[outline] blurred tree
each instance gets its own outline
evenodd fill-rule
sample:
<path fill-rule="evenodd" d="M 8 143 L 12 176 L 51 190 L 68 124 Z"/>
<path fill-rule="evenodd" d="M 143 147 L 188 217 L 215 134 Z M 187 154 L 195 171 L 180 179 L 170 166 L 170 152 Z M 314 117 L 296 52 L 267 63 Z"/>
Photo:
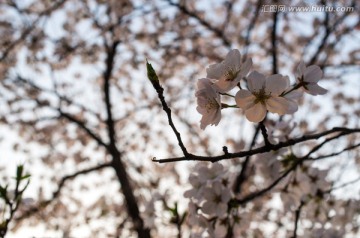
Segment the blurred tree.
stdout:
<path fill-rule="evenodd" d="M 311 164 L 302 166 L 303 174 L 318 161 L 326 170 L 326 178 L 332 186 L 319 195 L 330 194 L 324 201 L 338 207 L 347 206 L 355 212 L 360 207 L 353 200 L 334 196 L 332 188 L 343 189 L 342 182 L 348 180 L 347 173 L 359 174 L 359 119 L 360 114 L 358 86 L 359 70 L 359 4 L 356 0 L 330 1 L 292 1 L 291 6 L 317 5 L 342 6 L 344 10 L 334 11 L 291 12 L 289 8 L 284 11 L 268 12 L 266 6 L 289 6 L 288 1 L 238 1 L 234 0 L 218 1 L 74 0 L 3 0 L 0 4 L 0 62 L 1 127 L 10 128 L 16 139 L 14 150 L 31 159 L 27 166 L 32 174 L 31 195 L 37 203 L 21 209 L 15 218 L 14 235 L 31 227 L 44 227 L 45 232 L 58 231 L 62 236 L 105 237 L 152 237 L 190 236 L 194 229 L 186 216 L 182 194 L 188 184 L 186 168 L 194 164 L 158 164 L 151 161 L 151 157 L 174 157 L 182 154 L 155 93 L 146 78 L 146 58 L 152 63 L 165 90 L 164 94 L 188 151 L 209 156 L 222 153 L 222 145 L 231 151 L 250 150 L 261 143 L 260 125 L 253 127 L 239 111 L 224 110 L 220 127 L 204 132 L 200 129 L 195 108 L 194 91 L 197 79 L 203 77 L 206 64 L 220 62 L 231 48 L 238 48 L 244 57 L 253 59 L 254 69 L 270 74 L 294 72 L 299 61 L 303 59 L 307 65 L 317 64 L 325 71 L 324 84 L 329 91 L 325 98 L 303 98 L 300 103 L 303 108 L 292 117 L 285 117 L 280 120 L 293 120 L 297 126 L 294 134 L 286 139 L 327 131 L 316 139 L 327 137 L 319 145 L 310 140 L 290 148 L 299 158 L 311 151 Z M 287 192 L 286 188 L 271 190 L 279 184 L 268 187 L 264 170 L 268 165 L 258 168 L 258 156 L 254 154 L 222 163 L 236 174 L 231 181 L 235 196 L 243 201 L 242 208 L 247 220 L 255 225 L 250 231 L 247 225 L 240 227 L 242 237 L 264 237 L 270 231 L 273 237 L 296 237 L 298 219 L 303 220 L 302 232 L 305 236 L 310 228 L 318 229 L 316 215 L 299 215 L 305 204 L 291 209 L 280 209 L 271 205 L 277 193 Z M 327 207 L 329 222 L 336 221 L 332 228 L 342 225 L 347 233 L 358 233 L 359 217 L 354 213 L 351 217 L 345 208 L 340 212 Z M 296 165 L 283 180 L 283 184 L 294 184 L 299 170 Z M 334 126 L 343 126 L 354 130 L 330 131 Z M 269 117 L 266 124 L 270 129 L 278 118 Z M 244 196 L 263 188 L 262 192 L 254 197 Z M 229 225 L 227 237 L 233 236 Z M 332 209 L 339 218 L 333 219 Z M 355 178 L 352 185 L 360 180 Z"/>

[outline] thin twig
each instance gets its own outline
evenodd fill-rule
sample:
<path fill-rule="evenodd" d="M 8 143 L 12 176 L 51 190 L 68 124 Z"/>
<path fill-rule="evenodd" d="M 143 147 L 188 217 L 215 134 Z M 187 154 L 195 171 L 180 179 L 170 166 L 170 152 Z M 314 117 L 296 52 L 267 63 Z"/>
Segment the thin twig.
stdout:
<path fill-rule="evenodd" d="M 189 156 L 190 155 L 187 150 L 182 140 L 181 135 L 173 122 L 171 110 L 167 104 L 165 100 L 165 98 L 163 94 L 164 90 L 160 83 L 157 75 L 151 64 L 150 65 L 147 61 L 147 65 L 148 77 L 153 86 L 157 93 L 163 109 L 167 115 L 168 119 L 168 122 L 174 133 L 177 139 L 179 145 L 185 157 Z"/>
<path fill-rule="evenodd" d="M 306 204 L 302 201 L 301 201 L 299 206 L 295 212 L 294 230 L 293 234 L 293 238 L 297 238 L 297 234 L 298 224 L 300 216 L 301 211 L 302 207 Z"/>
<path fill-rule="evenodd" d="M 180 11 L 189 16 L 197 20 L 198 22 L 209 30 L 211 31 L 218 37 L 222 40 L 225 46 L 230 47 L 231 45 L 230 41 L 226 38 L 223 31 L 211 25 L 211 24 L 200 17 L 194 12 L 191 11 L 183 5 L 181 5 L 170 0 L 165 0 L 171 5 L 177 7 Z"/>
<path fill-rule="evenodd" d="M 53 192 L 52 198 L 41 202 L 36 206 L 31 207 L 30 209 L 25 211 L 21 216 L 15 218 L 16 221 L 20 221 L 29 217 L 33 215 L 52 203 L 59 196 L 62 189 L 67 181 L 75 178 L 79 176 L 79 175 L 83 175 L 94 171 L 98 171 L 104 168 L 110 167 L 111 163 L 107 162 L 107 163 L 100 164 L 83 170 L 80 170 L 72 174 L 64 176 L 60 181 L 58 184 L 58 188 Z"/>
<path fill-rule="evenodd" d="M 244 55 L 245 59 L 248 53 L 250 43 L 251 33 L 255 25 L 259 15 L 260 9 L 262 6 L 262 0 L 258 0 L 255 12 L 253 16 L 253 17 L 249 23 L 249 25 L 247 29 L 247 32 L 245 38 L 245 44 L 244 49 L 245 47 Z"/>
<path fill-rule="evenodd" d="M 269 141 L 267 131 L 265 126 L 263 122 L 263 121 L 259 123 L 260 128 L 264 139 L 265 146 L 271 146 L 271 143 Z"/>

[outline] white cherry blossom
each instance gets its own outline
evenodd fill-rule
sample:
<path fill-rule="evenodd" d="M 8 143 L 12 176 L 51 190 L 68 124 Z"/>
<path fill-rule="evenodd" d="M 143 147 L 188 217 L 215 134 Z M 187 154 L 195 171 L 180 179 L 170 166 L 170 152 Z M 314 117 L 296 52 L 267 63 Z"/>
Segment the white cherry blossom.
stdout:
<path fill-rule="evenodd" d="M 273 75 L 266 77 L 262 74 L 255 71 L 249 75 L 248 79 L 248 83 L 249 91 L 242 89 L 238 91 L 235 97 L 236 104 L 245 111 L 246 118 L 250 121 L 254 122 L 258 122 L 262 121 L 265 117 L 267 110 L 273 113 L 276 113 L 280 115 L 289 114 L 294 112 L 295 108 L 293 104 L 295 102 L 280 95 L 288 88 L 290 83 L 288 78 L 278 74 Z"/>
<path fill-rule="evenodd" d="M 201 199 L 202 195 L 203 195 L 202 192 L 204 187 L 204 183 L 200 177 L 201 176 L 193 174 L 189 176 L 189 181 L 192 186 L 192 188 L 186 191 L 185 190 L 184 197 L 189 198 L 197 199 L 197 200 Z"/>
<path fill-rule="evenodd" d="M 234 49 L 229 52 L 225 58 L 225 60 L 220 63 L 210 65 L 206 70 L 207 72 L 207 78 L 215 79 L 214 84 L 217 90 L 221 93 L 226 93 L 232 89 L 238 84 L 240 80 L 248 74 L 250 69 L 252 65 L 252 59 L 247 59 L 242 65 L 241 60 L 241 55 L 238 49 Z"/>
<path fill-rule="evenodd" d="M 323 72 L 318 65 L 313 65 L 306 67 L 304 61 L 301 61 L 298 66 L 297 68 L 296 77 L 299 83 L 299 85 L 303 87 L 305 91 L 306 92 L 312 95 L 321 95 L 326 94 L 327 90 L 318 85 L 318 81 L 323 77 Z"/>
<path fill-rule="evenodd" d="M 208 166 L 203 166 L 198 169 L 199 179 L 204 183 L 209 182 L 207 183 L 211 183 L 215 181 L 219 181 L 222 180 L 226 172 L 223 165 L 219 163 L 215 163 Z"/>
<path fill-rule="evenodd" d="M 210 80 L 206 78 L 198 79 L 197 87 L 198 85 L 198 89 L 196 93 L 197 101 L 198 107 L 197 105 L 197 110 L 202 116 L 200 128 L 204 130 L 208 125 L 218 125 L 221 119 L 221 108 L 220 95 L 215 89 L 212 84 Z"/>
<path fill-rule="evenodd" d="M 230 201 L 231 197 L 231 194 L 230 189 L 222 185 L 221 182 L 217 181 L 212 184 L 212 187 L 206 187 L 204 190 L 204 199 L 206 200 L 203 205 L 201 209 L 203 213 L 210 215 L 215 215 L 218 217 L 223 217 L 227 212 L 228 204 L 226 204 Z"/>

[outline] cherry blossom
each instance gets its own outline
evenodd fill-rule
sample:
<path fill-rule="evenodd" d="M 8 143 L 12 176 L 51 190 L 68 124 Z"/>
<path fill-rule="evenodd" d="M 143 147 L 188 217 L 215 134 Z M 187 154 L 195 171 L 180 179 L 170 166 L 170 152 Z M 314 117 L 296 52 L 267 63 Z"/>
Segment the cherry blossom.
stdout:
<path fill-rule="evenodd" d="M 221 93 L 226 93 L 232 89 L 238 84 L 240 80 L 248 74 L 250 69 L 252 65 L 252 59 L 247 59 L 242 65 L 241 60 L 241 55 L 238 49 L 234 49 L 229 52 L 225 58 L 225 60 L 220 63 L 210 65 L 206 70 L 207 72 L 207 78 L 214 79 L 216 80 L 214 84 L 217 90 Z"/>
<path fill-rule="evenodd" d="M 255 71 L 249 75 L 248 79 L 248 83 L 249 91 L 243 89 L 239 90 L 235 96 L 236 104 L 245 111 L 245 115 L 248 120 L 254 122 L 258 122 L 262 121 L 265 117 L 267 110 L 273 113 L 276 113 L 280 115 L 289 114 L 294 112 L 295 108 L 293 104 L 295 102 L 280 95 L 288 88 L 290 83 L 288 78 L 278 74 L 273 75 L 266 77 L 262 74 Z"/>
<path fill-rule="evenodd" d="M 217 181 L 213 183 L 212 187 L 206 187 L 204 190 L 204 197 L 206 201 L 204 203 L 201 208 L 203 213 L 210 215 L 215 215 L 218 217 L 222 217 L 226 214 L 228 206 L 227 204 L 230 200 L 231 198 L 231 194 L 230 189 L 221 184 L 219 181 Z"/>
<path fill-rule="evenodd" d="M 202 116 L 200 128 L 204 130 L 208 125 L 218 125 L 221 119 L 221 108 L 220 95 L 215 89 L 212 84 L 210 80 L 206 78 L 198 79 L 198 90 L 195 94 L 197 98 L 197 110 Z"/>
<path fill-rule="evenodd" d="M 193 174 L 189 176 L 189 181 L 192 186 L 192 188 L 186 191 L 185 190 L 184 197 L 186 198 L 201 199 L 204 185 L 204 181 L 197 175 Z"/>
<path fill-rule="evenodd" d="M 304 88 L 305 92 L 315 96 L 317 95 L 321 95 L 326 94 L 327 90 L 318 85 L 318 81 L 322 78 L 323 74 L 323 73 L 319 66 L 315 65 L 313 65 L 306 67 L 304 61 L 301 61 L 298 66 L 297 68 L 296 77 L 298 81 L 300 86 Z"/>
<path fill-rule="evenodd" d="M 199 179 L 204 183 L 209 182 L 207 183 L 211 183 L 215 181 L 219 181 L 222 180 L 226 172 L 223 165 L 219 163 L 215 163 L 210 166 L 202 166 L 198 168 Z"/>

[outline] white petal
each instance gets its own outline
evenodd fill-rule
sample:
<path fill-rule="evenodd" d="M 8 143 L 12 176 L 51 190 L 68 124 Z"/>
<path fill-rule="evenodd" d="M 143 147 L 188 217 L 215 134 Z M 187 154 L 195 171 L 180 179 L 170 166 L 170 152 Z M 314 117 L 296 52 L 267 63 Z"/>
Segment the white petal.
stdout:
<path fill-rule="evenodd" d="M 312 83 L 311 82 L 315 83 L 319 81 L 322 78 L 323 74 L 323 73 L 319 66 L 315 65 L 310 65 L 312 66 L 307 67 L 304 73 L 304 81 Z"/>
<path fill-rule="evenodd" d="M 238 49 L 232 49 L 227 55 L 225 58 L 224 63 L 223 63 L 226 68 L 229 69 L 229 68 L 235 70 L 235 71 L 239 70 L 241 62 L 241 55 Z"/>
<path fill-rule="evenodd" d="M 289 102 L 291 101 L 281 97 L 270 97 L 266 102 L 266 107 L 269 111 L 273 113 L 277 113 L 280 115 L 286 114 L 291 106 Z"/>
<path fill-rule="evenodd" d="M 265 76 L 263 74 L 256 72 L 258 71 L 253 71 L 248 77 L 248 86 L 250 91 L 253 92 L 257 92 L 263 88 L 264 86 L 265 88 Z"/>
<path fill-rule="evenodd" d="M 263 104 L 259 103 L 258 103 L 253 106 L 247 109 L 245 112 L 246 117 L 249 121 L 254 122 L 258 122 L 262 121 L 265 117 L 266 113 L 266 108 Z"/>
<path fill-rule="evenodd" d="M 255 96 L 250 92 L 246 90 L 240 90 L 236 93 L 235 98 L 235 99 L 237 106 L 245 110 L 254 104 L 255 98 Z"/>
<path fill-rule="evenodd" d="M 265 86 L 265 90 L 267 93 L 271 93 L 271 95 L 273 95 L 278 96 L 288 88 L 290 84 L 288 77 L 283 77 L 283 76 L 279 74 L 275 74 L 268 77 L 266 80 Z"/>
<path fill-rule="evenodd" d="M 316 95 L 323 95 L 327 93 L 327 90 L 323 88 L 317 84 L 308 84 L 307 86 L 306 84 L 307 91 L 308 93 L 315 96 Z"/>

